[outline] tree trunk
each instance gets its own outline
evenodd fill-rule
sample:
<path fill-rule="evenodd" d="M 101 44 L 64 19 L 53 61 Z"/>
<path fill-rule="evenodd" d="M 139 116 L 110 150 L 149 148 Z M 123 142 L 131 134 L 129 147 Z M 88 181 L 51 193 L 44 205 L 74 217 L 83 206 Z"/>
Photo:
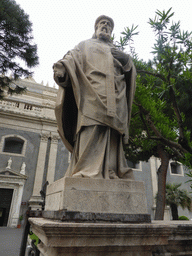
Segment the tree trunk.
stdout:
<path fill-rule="evenodd" d="M 176 204 L 172 204 L 170 205 L 172 216 L 172 220 L 178 220 L 179 216 L 178 215 L 178 208 Z"/>
<path fill-rule="evenodd" d="M 159 168 L 157 173 L 158 175 L 158 192 L 156 201 L 156 205 L 155 220 L 163 220 L 164 218 L 165 201 L 166 189 L 166 180 L 167 172 L 169 161 L 169 154 L 164 150 L 163 146 L 159 145 L 158 144 L 158 149 L 157 149 L 159 157 L 161 160 L 161 164 Z"/>

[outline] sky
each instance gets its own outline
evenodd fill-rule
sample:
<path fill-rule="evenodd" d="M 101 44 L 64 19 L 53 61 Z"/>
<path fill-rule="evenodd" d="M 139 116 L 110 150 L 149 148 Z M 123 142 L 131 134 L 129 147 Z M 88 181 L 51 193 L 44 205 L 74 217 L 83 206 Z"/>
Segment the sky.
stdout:
<path fill-rule="evenodd" d="M 192 0 L 136 0 L 132 1 L 124 0 L 42 0 L 16 0 L 16 3 L 29 15 L 29 19 L 32 23 L 34 42 L 38 46 L 39 65 L 31 70 L 34 74 L 33 77 L 37 83 L 42 83 L 51 87 L 54 87 L 53 73 L 52 68 L 53 64 L 63 57 L 68 50 L 72 49 L 81 41 L 91 38 L 94 32 L 94 24 L 97 17 L 103 14 L 113 18 L 115 25 L 114 30 L 115 40 L 119 40 L 120 34 L 124 29 L 126 27 L 131 27 L 133 24 L 138 26 L 139 35 L 134 37 L 134 46 L 139 57 L 146 61 L 152 56 L 151 53 L 153 45 L 155 41 L 154 33 L 148 22 L 150 18 L 154 19 L 156 10 L 165 11 L 172 7 L 172 11 L 176 14 L 171 19 L 176 22 L 180 21 L 182 30 L 192 31 Z"/>

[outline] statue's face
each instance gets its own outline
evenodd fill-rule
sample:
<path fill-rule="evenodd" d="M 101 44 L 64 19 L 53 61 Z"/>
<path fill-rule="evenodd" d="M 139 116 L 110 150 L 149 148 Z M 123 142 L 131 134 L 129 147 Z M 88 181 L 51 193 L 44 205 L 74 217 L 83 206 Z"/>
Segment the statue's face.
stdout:
<path fill-rule="evenodd" d="M 98 39 L 103 39 L 109 41 L 111 37 L 112 30 L 112 26 L 110 21 L 106 19 L 101 19 L 97 24 L 96 28 L 96 32 L 95 32 L 97 40 Z"/>

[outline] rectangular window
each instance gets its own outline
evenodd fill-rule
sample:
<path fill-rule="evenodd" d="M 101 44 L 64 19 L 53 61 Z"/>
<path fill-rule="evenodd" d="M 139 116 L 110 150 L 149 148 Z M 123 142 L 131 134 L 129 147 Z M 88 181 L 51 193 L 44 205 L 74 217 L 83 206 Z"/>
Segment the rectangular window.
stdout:
<path fill-rule="evenodd" d="M 178 175 L 183 176 L 183 169 L 182 164 L 181 164 L 177 162 L 171 162 L 170 165 L 170 171 L 172 175 Z"/>
<path fill-rule="evenodd" d="M 24 141 L 21 140 L 17 138 L 6 138 L 4 144 L 3 152 L 14 153 L 18 154 L 22 154 L 22 152 Z"/>

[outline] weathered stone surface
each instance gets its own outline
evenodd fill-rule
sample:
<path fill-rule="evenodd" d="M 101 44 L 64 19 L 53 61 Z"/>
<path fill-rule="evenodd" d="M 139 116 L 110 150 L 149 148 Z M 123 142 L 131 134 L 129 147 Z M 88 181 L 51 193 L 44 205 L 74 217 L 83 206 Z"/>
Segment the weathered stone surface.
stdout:
<path fill-rule="evenodd" d="M 123 143 L 128 144 L 129 128 L 133 101 L 136 85 L 136 70 L 130 56 L 116 47 L 111 40 L 113 26 L 111 22 L 113 18 L 103 15 L 97 19 L 93 38 L 82 41 L 72 50 L 67 52 L 62 59 L 58 61 L 53 65 L 54 77 L 55 81 L 59 86 L 58 96 L 56 102 L 55 112 L 58 126 L 58 130 L 62 140 L 67 149 L 72 153 L 71 161 L 65 175 L 66 177 L 108 179 L 129 178 L 134 179 L 132 172 L 128 166 L 123 149 Z"/>
<path fill-rule="evenodd" d="M 143 182 L 134 181 L 130 180 L 122 180 L 118 179 L 112 180 L 99 179 L 73 178 L 65 177 L 55 182 L 47 187 L 46 203 L 45 210 L 48 211 L 56 211 L 63 210 L 79 212 L 98 213 L 125 214 L 148 214 L 147 210 L 147 206 Z"/>
<path fill-rule="evenodd" d="M 121 214 L 103 213 L 99 213 L 79 212 L 62 210 L 60 211 L 43 211 L 43 215 L 41 215 L 45 218 L 58 220 L 72 222 L 100 222 L 119 223 L 150 223 L 151 221 L 151 216 L 148 214 Z"/>
<path fill-rule="evenodd" d="M 159 255 L 164 256 L 179 256 L 183 255 L 188 256 L 192 255 L 192 223 L 190 222 L 179 221 L 175 222 L 171 221 L 167 222 L 161 221 L 155 221 L 150 224 L 136 224 L 92 223 L 69 223 L 58 221 L 54 221 L 41 218 L 29 218 L 33 232 L 40 238 L 41 242 L 39 248 L 43 256 L 58 256 L 62 255 L 73 256 L 140 256 L 155 256 Z"/>

